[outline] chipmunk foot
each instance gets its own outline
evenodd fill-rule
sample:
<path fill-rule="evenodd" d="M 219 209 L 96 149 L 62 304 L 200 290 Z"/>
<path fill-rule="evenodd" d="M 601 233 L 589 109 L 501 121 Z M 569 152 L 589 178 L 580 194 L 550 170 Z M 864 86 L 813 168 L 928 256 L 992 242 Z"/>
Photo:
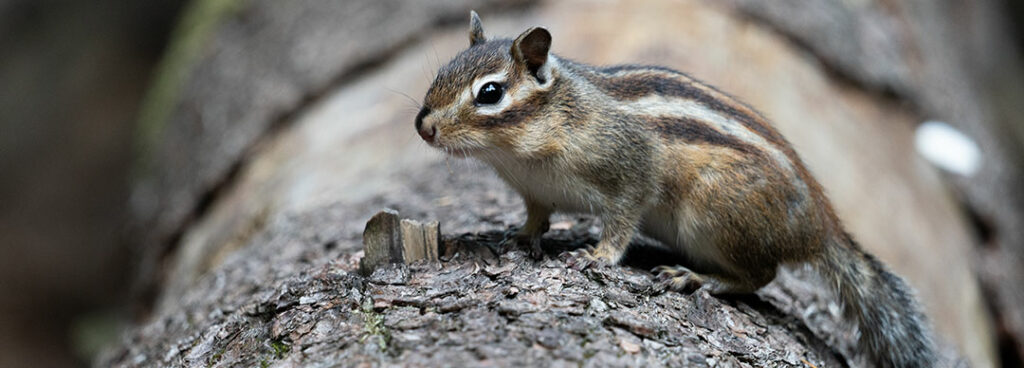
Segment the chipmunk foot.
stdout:
<path fill-rule="evenodd" d="M 650 271 L 655 274 L 656 283 L 656 287 L 662 290 L 670 290 L 688 294 L 693 292 L 699 289 L 705 285 L 707 281 L 705 277 L 683 266 L 671 266 L 663 265 L 654 268 Z"/>

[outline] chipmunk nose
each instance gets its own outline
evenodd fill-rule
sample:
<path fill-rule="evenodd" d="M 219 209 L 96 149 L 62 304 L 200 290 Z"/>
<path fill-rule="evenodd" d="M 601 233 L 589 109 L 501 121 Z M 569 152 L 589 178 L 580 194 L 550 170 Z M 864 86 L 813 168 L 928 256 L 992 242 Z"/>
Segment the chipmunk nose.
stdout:
<path fill-rule="evenodd" d="M 418 132 L 422 139 L 429 143 L 432 143 L 436 134 L 436 128 L 432 127 L 428 127 L 430 128 L 426 128 L 418 130 Z"/>
<path fill-rule="evenodd" d="M 424 127 L 423 122 L 423 118 L 431 112 L 429 107 L 423 106 L 416 117 L 415 122 L 415 126 L 419 135 L 420 135 L 422 139 L 430 143 L 433 141 L 436 135 L 436 129 L 433 125 Z"/>

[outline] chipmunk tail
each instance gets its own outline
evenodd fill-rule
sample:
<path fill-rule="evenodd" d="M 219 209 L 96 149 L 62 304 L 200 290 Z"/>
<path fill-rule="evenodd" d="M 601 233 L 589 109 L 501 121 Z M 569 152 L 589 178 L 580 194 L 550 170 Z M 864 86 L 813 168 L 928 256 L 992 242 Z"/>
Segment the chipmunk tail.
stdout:
<path fill-rule="evenodd" d="M 934 367 L 939 359 L 932 336 L 930 325 L 912 290 L 902 278 L 889 271 L 887 267 L 870 254 L 866 253 L 849 235 L 844 235 L 842 239 L 831 246 L 818 265 L 818 269 L 843 302 L 845 315 L 855 321 L 859 329 L 858 348 L 868 359 L 872 365 L 879 367 Z"/>

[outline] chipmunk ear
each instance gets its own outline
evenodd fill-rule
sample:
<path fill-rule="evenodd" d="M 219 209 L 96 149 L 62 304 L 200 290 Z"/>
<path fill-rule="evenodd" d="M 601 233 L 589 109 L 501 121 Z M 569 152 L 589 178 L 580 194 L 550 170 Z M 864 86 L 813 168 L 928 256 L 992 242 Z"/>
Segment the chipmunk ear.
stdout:
<path fill-rule="evenodd" d="M 511 48 L 511 54 L 516 62 L 524 64 L 529 71 L 543 83 L 543 77 L 538 75 L 538 71 L 544 64 L 547 60 L 552 39 L 550 34 L 545 28 L 539 27 L 535 27 L 529 29 L 516 38 Z"/>
<path fill-rule="evenodd" d="M 471 10 L 470 13 L 470 32 L 469 30 L 470 45 L 471 47 L 476 45 L 482 43 L 486 42 L 486 38 L 483 29 L 481 19 L 475 11 Z"/>

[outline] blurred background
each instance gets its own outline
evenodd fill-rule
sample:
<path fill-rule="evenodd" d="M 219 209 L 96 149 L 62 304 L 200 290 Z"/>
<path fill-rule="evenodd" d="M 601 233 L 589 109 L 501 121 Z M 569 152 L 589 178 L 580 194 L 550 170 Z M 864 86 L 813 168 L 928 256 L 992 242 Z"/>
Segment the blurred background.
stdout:
<path fill-rule="evenodd" d="M 65 367 L 85 365 L 97 349 L 96 342 L 113 337 L 118 319 L 127 315 L 131 243 L 125 236 L 132 144 L 139 107 L 185 1 L 173 0 L 135 1 L 129 0 L 67 1 L 0 0 L 0 173 L 0 247 L 0 367 L 36 366 Z"/>
<path fill-rule="evenodd" d="M 38 366 L 69 367 L 88 365 L 105 344 L 116 343 L 120 330 L 147 318 L 168 283 L 166 275 L 184 233 L 226 189 L 220 183 L 239 174 L 257 143 L 303 112 L 301 107 L 402 57 L 401 50 L 427 46 L 439 54 L 415 54 L 412 68 L 434 69 L 460 46 L 467 9 L 476 8 L 508 37 L 526 23 L 546 24 L 556 31 L 555 51 L 596 62 L 644 61 L 684 68 L 745 98 L 774 117 L 802 116 L 786 107 L 801 105 L 776 94 L 817 85 L 851 100 L 852 119 L 894 120 L 896 127 L 839 127 L 823 133 L 797 125 L 782 126 L 801 152 L 852 152 L 872 136 L 825 142 L 817 137 L 852 137 L 865 131 L 907 138 L 887 151 L 911 155 L 911 132 L 926 120 L 944 120 L 980 145 L 983 167 L 976 172 L 928 171 L 908 184 L 899 177 L 870 183 L 842 176 L 879 170 L 873 163 L 896 160 L 885 155 L 847 164 L 857 170 L 829 169 L 830 161 L 810 158 L 812 167 L 838 201 L 851 203 L 840 210 L 868 245 L 904 238 L 909 245 L 872 249 L 915 279 L 942 278 L 942 272 L 925 267 L 913 272 L 919 253 L 899 250 L 920 243 L 949 241 L 956 250 L 945 256 L 968 259 L 964 279 L 968 299 L 980 294 L 979 309 L 964 319 L 977 322 L 989 342 L 976 349 L 993 365 L 1020 366 L 1024 355 L 1024 298 L 1020 286 L 1024 261 L 1024 201 L 1019 187 L 1024 137 L 1024 62 L 1019 51 L 1024 44 L 1024 2 L 1013 0 L 957 1 L 815 1 L 637 2 L 627 6 L 617 2 L 443 1 L 428 5 L 399 1 L 324 1 L 287 5 L 270 1 L 182 0 L 0 0 L 0 289 L 0 367 Z M 884 196 L 877 201 L 949 202 L 948 212 L 966 231 L 940 239 L 896 235 L 900 228 L 871 232 L 872 218 L 883 218 L 900 209 L 856 205 L 877 185 L 900 189 L 924 187 L 941 194 Z M 399 81 L 389 84 L 419 100 L 429 79 L 407 85 Z M 645 23 L 645 17 L 667 9 L 684 15 Z M 917 284 L 926 298 L 945 301 L 943 292 Z M 581 41 L 614 39 L 608 44 L 631 45 L 617 50 Z M 742 70 L 745 56 L 760 64 L 759 74 Z M 804 69 L 779 54 L 811 64 L 816 74 L 802 74 Z M 257 120 L 263 122 L 234 135 L 234 126 Z M 649 24 L 647 29 L 615 29 L 618 24 Z M 720 49 L 707 39 L 727 33 Z M 274 44 L 299 45 L 284 54 Z M 217 167 L 195 166 L 212 156 Z M 681 19 L 697 16 L 714 21 L 694 22 Z M 911 164 L 891 170 L 923 170 Z M 718 60 L 734 69 L 714 69 Z M 154 120 L 167 127 L 154 132 Z"/>

